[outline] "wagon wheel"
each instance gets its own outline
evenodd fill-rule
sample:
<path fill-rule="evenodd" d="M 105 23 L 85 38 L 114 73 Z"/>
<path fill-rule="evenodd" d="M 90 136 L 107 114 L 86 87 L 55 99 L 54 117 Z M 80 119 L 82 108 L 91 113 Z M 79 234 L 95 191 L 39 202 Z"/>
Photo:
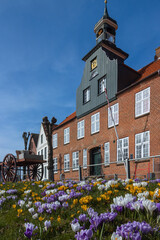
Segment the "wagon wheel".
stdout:
<path fill-rule="evenodd" d="M 41 181 L 43 177 L 43 164 L 32 164 L 34 165 L 29 165 L 28 168 L 28 176 L 30 180 Z"/>
<path fill-rule="evenodd" d="M 8 181 L 14 182 L 16 177 L 17 168 L 16 161 L 16 157 L 15 159 L 14 155 L 10 154 L 7 154 L 4 158 L 2 165 L 2 175 L 4 182 L 10 182 Z"/>

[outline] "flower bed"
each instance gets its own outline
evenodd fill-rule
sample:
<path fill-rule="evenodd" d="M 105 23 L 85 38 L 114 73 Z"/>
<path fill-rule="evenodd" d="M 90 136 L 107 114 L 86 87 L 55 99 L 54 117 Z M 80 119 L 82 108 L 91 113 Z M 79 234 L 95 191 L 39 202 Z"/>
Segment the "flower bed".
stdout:
<path fill-rule="evenodd" d="M 75 239 L 79 240 L 83 239 L 87 240 L 92 239 L 109 239 L 113 240 L 124 239 L 143 240 L 156 239 L 160 239 L 160 180 L 150 181 L 130 180 L 122 181 L 120 180 L 116 181 L 112 180 L 108 181 L 101 179 L 88 182 L 78 182 L 70 181 L 53 183 L 49 182 L 25 182 L 0 184 L 0 229 L 1 239 L 18 239 L 16 240 L 25 239 L 61 239 L 66 240 Z"/>

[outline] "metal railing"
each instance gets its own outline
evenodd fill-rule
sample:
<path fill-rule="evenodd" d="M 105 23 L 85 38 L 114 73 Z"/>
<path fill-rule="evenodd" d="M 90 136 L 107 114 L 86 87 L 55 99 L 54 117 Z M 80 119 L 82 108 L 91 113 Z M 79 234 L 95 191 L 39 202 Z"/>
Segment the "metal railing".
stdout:
<path fill-rule="evenodd" d="M 112 162 L 112 161 L 107 163 L 91 164 L 77 167 L 76 169 L 72 167 L 57 169 L 56 171 L 58 174 L 55 173 L 55 179 L 57 174 L 57 176 L 61 176 L 56 180 L 59 180 L 63 178 L 66 180 L 70 179 L 75 180 L 83 180 L 89 178 L 95 178 L 100 177 L 112 179 L 116 176 L 118 176 L 118 178 L 126 178 L 125 167 L 124 170 L 124 175 L 123 172 L 119 174 L 118 166 L 124 164 L 124 162 L 120 162 L 116 161 Z M 152 174 L 156 178 L 159 176 L 160 179 L 160 155 L 156 155 L 154 156 L 150 156 L 145 158 L 129 159 L 128 160 L 129 164 L 135 163 L 135 166 L 137 163 L 140 170 L 139 166 L 147 161 L 150 165 L 149 173 L 146 167 L 146 172 L 138 170 L 136 171 L 138 171 L 136 175 L 138 177 L 143 178 L 147 177 L 149 178 L 151 177 L 146 175 Z M 114 170 L 114 171 L 107 174 L 104 167 L 108 167 L 113 164 L 117 166 L 117 170 Z M 100 174 L 94 175 L 91 174 L 91 168 L 93 167 L 100 167 Z M 134 179 L 134 167 L 132 164 L 132 168 L 130 171 L 130 177 Z M 156 167 L 156 172 L 154 167 L 158 164 L 159 168 Z"/>

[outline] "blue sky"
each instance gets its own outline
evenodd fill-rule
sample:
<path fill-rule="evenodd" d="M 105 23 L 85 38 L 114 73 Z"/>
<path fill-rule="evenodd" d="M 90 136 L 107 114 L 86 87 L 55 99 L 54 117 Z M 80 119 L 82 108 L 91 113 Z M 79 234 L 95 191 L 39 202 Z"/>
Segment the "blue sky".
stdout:
<path fill-rule="evenodd" d="M 96 23 L 103 15 L 104 7 L 104 0 L 63 0 L 59 1 L 55 0 L 0 0 L 0 107 L 0 162 L 8 152 L 15 154 L 15 150 L 20 150 L 24 148 L 22 133 L 25 131 L 29 132 L 39 133 L 41 121 L 44 116 L 48 116 L 49 120 L 54 116 L 58 119 L 58 123 L 62 121 L 76 109 L 76 90 L 80 83 L 83 72 L 84 62 L 80 59 L 95 46 L 95 35 L 93 30 Z M 117 21 L 119 27 L 117 31 L 116 41 L 116 45 L 130 55 L 126 62 L 129 66 L 137 70 L 154 60 L 155 48 L 160 47 L 160 29 L 159 18 L 160 0 L 151 1 L 147 0 L 108 0 L 108 9 L 109 15 Z"/>

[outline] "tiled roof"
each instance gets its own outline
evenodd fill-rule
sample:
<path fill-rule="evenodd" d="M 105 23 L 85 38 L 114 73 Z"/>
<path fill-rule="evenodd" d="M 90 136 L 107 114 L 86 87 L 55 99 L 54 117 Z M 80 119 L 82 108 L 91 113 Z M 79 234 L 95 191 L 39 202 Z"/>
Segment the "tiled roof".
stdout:
<path fill-rule="evenodd" d="M 152 62 L 146 66 L 142 68 L 139 70 L 137 71 L 141 74 L 142 74 L 139 80 L 138 78 L 138 82 L 139 81 L 147 77 L 153 73 L 159 70 L 160 70 L 160 60 L 158 60 L 153 62 Z"/>
<path fill-rule="evenodd" d="M 65 117 L 67 118 L 63 121 L 58 125 L 57 125 L 56 129 L 57 128 L 72 120 L 75 118 L 76 118 L 76 111 L 74 112 L 70 115 L 67 117 Z"/>

